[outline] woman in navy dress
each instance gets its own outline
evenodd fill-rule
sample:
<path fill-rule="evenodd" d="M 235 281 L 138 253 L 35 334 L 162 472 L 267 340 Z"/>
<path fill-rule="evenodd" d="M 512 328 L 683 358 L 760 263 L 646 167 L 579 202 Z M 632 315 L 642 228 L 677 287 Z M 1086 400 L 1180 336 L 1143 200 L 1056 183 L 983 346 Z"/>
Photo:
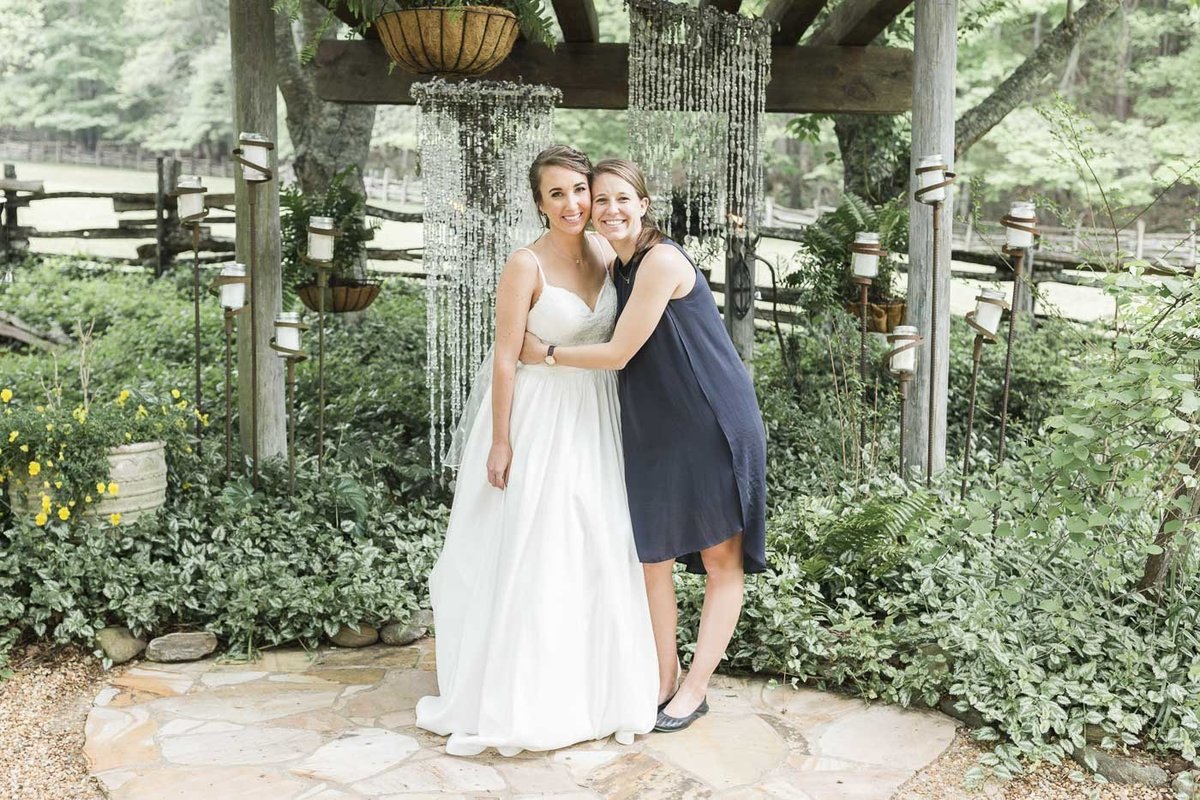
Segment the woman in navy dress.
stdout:
<path fill-rule="evenodd" d="M 706 696 L 709 680 L 725 653 L 740 614 L 745 573 L 765 570 L 765 431 L 751 381 L 728 336 L 708 284 L 686 252 L 656 229 L 643 172 L 632 162 L 613 159 L 597 163 L 592 184 L 592 220 L 598 232 L 611 243 L 618 257 L 613 269 L 620 315 L 611 341 L 601 344 L 559 347 L 527 334 L 522 361 L 591 369 L 621 369 L 619 387 L 626 482 L 637 552 L 644 570 L 659 663 L 659 731 L 681 730 L 708 711 Z M 680 685 L 676 643 L 677 610 L 672 569 L 677 559 L 691 572 L 706 573 L 706 590 L 695 653 L 686 678 Z"/>

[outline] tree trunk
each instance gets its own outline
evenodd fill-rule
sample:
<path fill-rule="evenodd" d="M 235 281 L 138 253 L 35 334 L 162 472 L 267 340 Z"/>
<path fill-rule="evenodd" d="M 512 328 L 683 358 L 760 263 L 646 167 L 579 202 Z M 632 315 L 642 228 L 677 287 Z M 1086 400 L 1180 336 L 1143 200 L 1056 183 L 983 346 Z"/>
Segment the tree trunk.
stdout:
<path fill-rule="evenodd" d="M 964 114 L 955 125 L 955 157 L 959 158 L 1016 107 L 1030 97 L 1046 77 L 1065 59 L 1076 42 L 1082 40 L 1110 16 L 1120 5 L 1120 0 L 1091 0 L 1046 36 L 1040 46 L 984 100 Z"/>
<path fill-rule="evenodd" d="M 254 452 L 253 420 L 257 419 L 257 449 L 260 460 L 284 454 L 286 446 L 283 368 L 280 360 L 269 347 L 274 317 L 281 307 L 279 183 L 277 178 L 254 185 L 256 207 L 251 221 L 250 186 L 240 178 L 236 183 L 237 245 L 238 260 L 253 269 L 251 295 L 255 310 L 252 327 L 249 313 L 238 316 L 238 399 L 241 424 L 239 432 L 244 454 Z M 274 75 L 276 67 L 274 31 L 275 17 L 270 5 L 259 0 L 229 0 L 234 114 L 234 131 L 257 132 L 277 142 L 278 126 Z M 258 356 L 252 357 L 251 326 Z M 255 227 L 255 242 L 250 241 L 250 225 Z"/>
<path fill-rule="evenodd" d="M 986 98 L 959 118 L 956 124 L 953 157 L 956 161 L 1019 105 L 1028 99 L 1048 76 L 1052 74 L 1076 46 L 1120 7 L 1121 0 L 1092 0 L 1042 38 L 1038 47 Z M 908 186 L 910 157 L 906 144 L 879 120 L 892 119 L 864 115 L 841 115 L 833 117 L 843 159 L 845 189 L 877 202 L 882 202 L 902 194 Z M 885 175 L 879 163 L 888 165 L 892 174 Z M 920 86 L 914 93 L 915 99 L 925 88 Z"/>
<path fill-rule="evenodd" d="M 920 351 L 905 410 L 905 438 L 902 444 L 906 463 L 936 473 L 945 468 L 949 356 L 950 242 L 953 196 L 948 187 L 946 201 L 936 207 L 910 199 L 908 296 L 907 321 L 916 326 L 926 342 Z M 916 187 L 915 168 L 920 157 L 940 153 L 948 159 L 954 151 L 954 116 L 957 18 L 956 0 L 917 0 L 915 7 L 912 140 L 912 185 Z M 933 214 L 939 212 L 938 257 L 934 260 L 934 236 L 932 228 Z M 936 287 L 937 301 L 934 309 L 932 287 Z"/>
<path fill-rule="evenodd" d="M 278 84 L 286 105 L 286 122 L 295 153 L 293 165 L 300 188 L 306 194 L 323 193 L 336 173 L 348 167 L 357 167 L 357 176 L 346 185 L 365 195 L 362 176 L 367 160 L 376 111 L 375 105 L 346 104 L 322 101 L 316 93 L 313 62 L 301 64 L 297 42 L 306 43 L 320 28 L 327 12 L 314 0 L 306 0 L 296 21 L 292 22 L 283 15 L 277 15 L 275 35 L 279 56 Z"/>
<path fill-rule="evenodd" d="M 1172 498 L 1153 542 L 1161 549 L 1161 553 L 1148 556 L 1139 588 L 1143 592 L 1156 590 L 1163 583 L 1180 551 L 1177 540 L 1183 531 L 1183 527 L 1175 528 L 1184 524 L 1186 518 L 1194 518 L 1200 509 L 1200 490 L 1192 490 L 1190 497 L 1186 481 L 1181 480 L 1173 493 Z M 1193 474 L 1200 469 L 1200 447 L 1195 447 L 1189 459 L 1189 466 Z"/>

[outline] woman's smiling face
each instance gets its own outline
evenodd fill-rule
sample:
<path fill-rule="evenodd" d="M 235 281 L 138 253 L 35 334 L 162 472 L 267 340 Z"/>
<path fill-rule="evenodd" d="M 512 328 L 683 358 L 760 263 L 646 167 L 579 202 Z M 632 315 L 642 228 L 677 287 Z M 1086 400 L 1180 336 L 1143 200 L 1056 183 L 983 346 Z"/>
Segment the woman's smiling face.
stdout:
<path fill-rule="evenodd" d="M 639 198 L 636 190 L 632 184 L 614 174 L 605 172 L 598 175 L 593 179 L 592 190 L 592 221 L 597 231 L 611 241 L 622 241 L 638 237 L 642 228 L 642 219 L 649 206 L 649 198 Z"/>
<path fill-rule="evenodd" d="M 561 166 L 550 165 L 542 168 L 540 175 L 538 208 L 547 218 L 550 227 L 567 233 L 577 234 L 583 231 L 586 226 L 592 206 L 590 189 L 586 175 Z"/>

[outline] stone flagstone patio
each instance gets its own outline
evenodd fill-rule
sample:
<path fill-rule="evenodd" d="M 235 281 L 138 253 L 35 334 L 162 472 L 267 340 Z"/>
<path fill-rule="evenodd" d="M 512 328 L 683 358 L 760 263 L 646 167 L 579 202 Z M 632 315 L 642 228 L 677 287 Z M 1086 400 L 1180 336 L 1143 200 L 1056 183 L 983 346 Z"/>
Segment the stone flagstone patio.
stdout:
<path fill-rule="evenodd" d="M 113 678 L 96 698 L 87 720 L 85 753 L 91 769 L 110 797 L 120 800 L 312 800 L 456 798 L 617 798 L 632 800 L 696 798 L 823 800 L 883 800 L 949 746 L 957 723 L 939 714 L 866 703 L 841 695 L 767 684 L 764 680 L 718 677 L 709 696 L 712 712 L 683 733 L 644 735 L 628 748 L 608 739 L 549 753 L 525 753 L 510 759 L 494 754 L 468 759 L 445 756 L 442 739 L 414 727 L 414 706 L 419 697 L 436 691 L 432 639 L 406 647 L 267 651 L 254 663 L 223 664 L 211 659 L 190 664 L 140 664 Z"/>

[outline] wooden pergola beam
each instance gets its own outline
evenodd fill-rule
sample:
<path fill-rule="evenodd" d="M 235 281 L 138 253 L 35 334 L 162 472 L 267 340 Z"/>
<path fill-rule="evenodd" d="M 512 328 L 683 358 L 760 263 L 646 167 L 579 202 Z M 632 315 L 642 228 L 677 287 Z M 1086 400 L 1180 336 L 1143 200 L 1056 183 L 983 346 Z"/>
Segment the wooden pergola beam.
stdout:
<path fill-rule="evenodd" d="M 772 79 L 767 88 L 766 111 L 786 113 L 903 113 L 911 108 L 913 52 L 903 48 L 773 47 Z M 619 109 L 628 108 L 628 45 L 613 43 L 560 43 L 554 51 L 529 42 L 518 42 L 509 58 L 487 76 L 489 80 L 517 80 L 554 86 L 563 91 L 562 108 Z M 316 56 L 316 88 L 320 98 L 333 102 L 412 105 L 411 84 L 428 79 L 398 69 L 388 72 L 388 58 L 380 41 L 321 41 Z"/>
<path fill-rule="evenodd" d="M 873 42 L 899 15 L 912 4 L 914 0 L 846 0 L 833 9 L 823 24 L 810 38 L 807 43 L 813 45 L 867 46 Z"/>
<path fill-rule="evenodd" d="M 774 22 L 779 26 L 772 36 L 772 43 L 781 46 L 797 45 L 829 0 L 770 0 L 763 14 L 763 18 Z"/>
<path fill-rule="evenodd" d="M 594 43 L 599 41 L 599 28 L 596 10 L 592 0 L 552 0 L 553 8 L 563 35 L 563 41 L 570 43 Z"/>

